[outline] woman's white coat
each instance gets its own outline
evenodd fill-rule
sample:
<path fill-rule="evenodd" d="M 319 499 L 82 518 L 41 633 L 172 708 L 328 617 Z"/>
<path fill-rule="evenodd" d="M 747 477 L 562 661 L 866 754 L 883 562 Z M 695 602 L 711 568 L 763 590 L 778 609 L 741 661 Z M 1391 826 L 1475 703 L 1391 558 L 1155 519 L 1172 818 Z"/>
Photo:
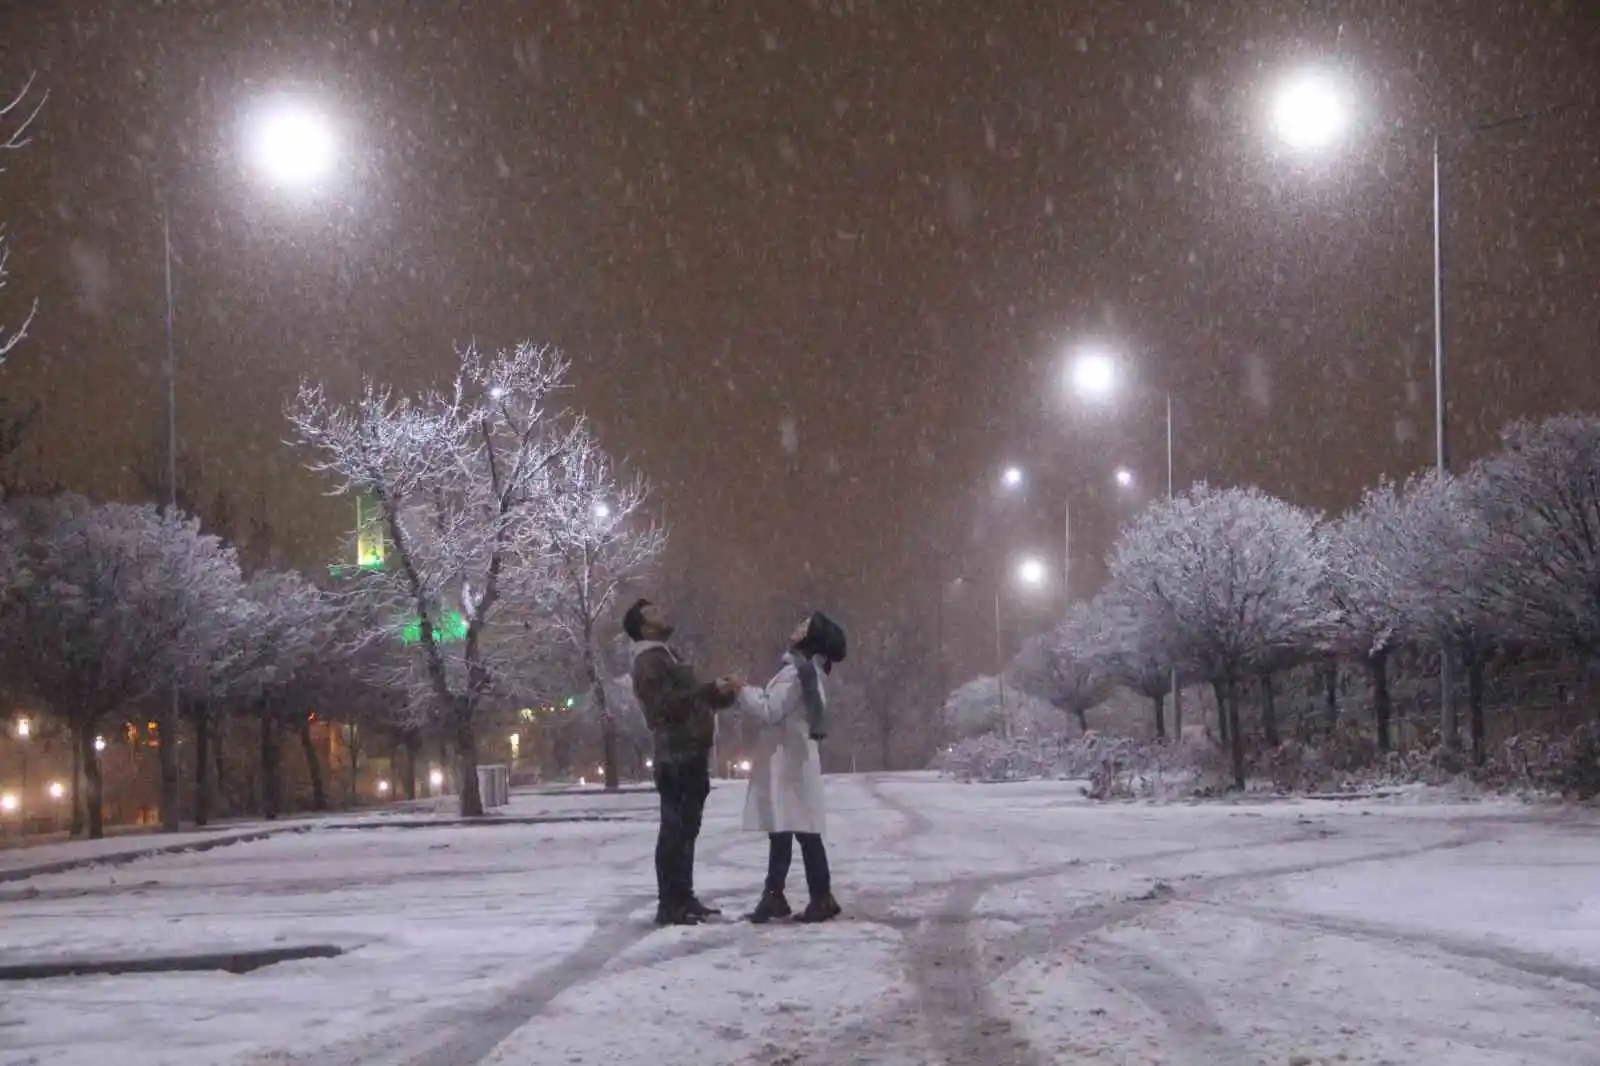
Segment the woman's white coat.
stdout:
<path fill-rule="evenodd" d="M 818 745 L 809 735 L 801 684 L 792 653 L 784 655 L 784 665 L 763 689 L 748 685 L 740 694 L 739 706 L 759 724 L 743 817 L 743 828 L 747 831 L 824 833 L 825 805 Z M 818 670 L 818 685 L 821 692 L 822 674 Z"/>

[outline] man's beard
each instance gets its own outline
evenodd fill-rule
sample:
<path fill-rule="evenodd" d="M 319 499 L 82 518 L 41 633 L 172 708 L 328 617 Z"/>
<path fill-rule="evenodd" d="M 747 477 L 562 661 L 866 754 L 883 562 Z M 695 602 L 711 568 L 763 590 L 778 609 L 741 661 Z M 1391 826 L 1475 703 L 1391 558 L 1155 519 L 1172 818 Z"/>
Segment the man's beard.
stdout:
<path fill-rule="evenodd" d="M 656 639 L 661 642 L 667 642 L 675 631 L 675 626 L 669 623 L 663 622 L 658 622 L 653 626 Z"/>

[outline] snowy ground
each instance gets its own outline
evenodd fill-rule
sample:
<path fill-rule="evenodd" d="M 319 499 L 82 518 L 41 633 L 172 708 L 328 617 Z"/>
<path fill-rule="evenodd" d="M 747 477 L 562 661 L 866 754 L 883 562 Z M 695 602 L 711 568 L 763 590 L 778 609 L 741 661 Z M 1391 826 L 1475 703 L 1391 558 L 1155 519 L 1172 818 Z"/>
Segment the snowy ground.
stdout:
<path fill-rule="evenodd" d="M 1081 1062 L 1180 1066 L 1600 1064 L 1600 824 L 1594 817 L 1500 804 L 1353 803 L 1092 807 L 1065 784 L 963 786 L 915 775 L 828 779 L 837 888 L 849 919 L 824 927 L 717 925 L 693 929 L 652 928 L 649 820 L 460 828 L 328 828 L 0 885 L 0 963 L 47 955 L 332 942 L 353 949 L 340 959 L 286 964 L 243 975 L 130 976 L 0 984 L 0 1064 L 301 1064 L 307 1066 L 737 1063 L 790 1066 L 859 1063 L 1012 1066 Z M 737 832 L 740 785 L 714 791 L 700 853 L 701 894 L 736 910 L 752 903 L 765 861 L 762 840 Z M 576 813 L 644 814 L 651 796 L 519 798 L 515 814 L 559 807 Z"/>

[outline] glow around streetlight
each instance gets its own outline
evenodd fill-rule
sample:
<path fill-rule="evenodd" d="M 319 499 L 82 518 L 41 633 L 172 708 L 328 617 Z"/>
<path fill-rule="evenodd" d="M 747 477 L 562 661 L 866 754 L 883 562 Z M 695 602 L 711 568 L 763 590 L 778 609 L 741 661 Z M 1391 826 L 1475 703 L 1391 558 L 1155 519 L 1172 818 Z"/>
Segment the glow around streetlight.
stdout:
<path fill-rule="evenodd" d="M 1122 488 L 1128 488 L 1133 485 L 1135 479 L 1133 474 L 1128 468 L 1118 468 L 1115 472 L 1114 476 L 1116 484 Z"/>
<path fill-rule="evenodd" d="M 436 769 L 430 770 L 429 779 L 430 787 L 436 790 L 443 787 L 445 778 L 442 770 Z"/>
<path fill-rule="evenodd" d="M 1021 561 L 1017 567 L 1016 573 L 1018 581 L 1027 587 L 1036 588 L 1044 584 L 1047 574 L 1044 564 L 1036 558 L 1028 558 Z"/>
<path fill-rule="evenodd" d="M 1272 102 L 1271 119 L 1274 133 L 1286 146 L 1298 151 L 1314 151 L 1328 148 L 1341 138 L 1350 124 L 1351 112 L 1348 94 L 1337 78 L 1325 70 L 1302 70 L 1291 76 L 1278 88 Z"/>
<path fill-rule="evenodd" d="M 603 520 L 609 518 L 611 514 L 611 508 L 606 504 L 602 502 L 594 505 L 594 513 L 597 518 Z"/>
<path fill-rule="evenodd" d="M 64 785 L 60 781 L 50 783 L 48 787 L 48 793 L 51 799 L 56 800 L 62 799 L 65 795 L 66 790 Z"/>
<path fill-rule="evenodd" d="M 1001 478 L 1002 486 L 1007 489 L 1016 489 L 1021 487 L 1025 479 L 1023 471 L 1018 466 L 1009 466 L 1004 469 Z"/>
<path fill-rule="evenodd" d="M 1108 354 L 1098 351 L 1089 351 L 1078 356 L 1071 366 L 1071 386 L 1078 395 L 1091 399 L 1104 399 L 1116 390 L 1118 376 L 1116 363 Z"/>
<path fill-rule="evenodd" d="M 337 154 L 336 138 L 332 124 L 324 114 L 300 101 L 281 99 L 265 105 L 253 120 L 249 134 L 251 164 L 273 184 L 302 189 L 321 180 L 332 170 Z"/>
<path fill-rule="evenodd" d="M 32 729 L 32 724 L 30 719 L 26 717 L 18 718 L 16 725 L 16 736 L 21 739 L 26 739 L 30 737 Z"/>
<path fill-rule="evenodd" d="M 8 814 L 16 812 L 19 807 L 19 800 L 16 794 L 7 792 L 9 793 L 0 794 L 0 812 Z"/>

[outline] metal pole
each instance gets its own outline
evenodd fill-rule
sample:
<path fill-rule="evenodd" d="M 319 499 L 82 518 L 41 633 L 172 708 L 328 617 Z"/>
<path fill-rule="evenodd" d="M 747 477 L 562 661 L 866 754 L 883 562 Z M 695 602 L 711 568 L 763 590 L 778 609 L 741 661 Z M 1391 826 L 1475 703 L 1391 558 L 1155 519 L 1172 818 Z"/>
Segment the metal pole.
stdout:
<path fill-rule="evenodd" d="M 944 604 L 946 589 L 943 573 L 942 557 L 936 554 L 935 563 L 936 591 L 935 616 L 935 638 L 936 668 L 939 687 L 939 697 L 941 701 L 948 695 L 949 690 L 948 686 L 944 639 Z"/>
<path fill-rule="evenodd" d="M 1167 493 L 1169 504 L 1175 497 L 1174 427 L 1172 395 L 1170 390 L 1165 393 Z M 1175 741 L 1181 738 L 1182 724 L 1182 694 L 1181 681 L 1178 668 L 1175 664 L 1171 670 L 1169 684 L 1172 708 L 1172 739 Z"/>
<path fill-rule="evenodd" d="M 1441 482 L 1449 473 L 1448 444 L 1447 432 L 1448 420 L 1445 365 L 1442 224 L 1441 140 L 1436 132 L 1432 145 L 1433 290 L 1434 315 L 1434 367 L 1436 470 Z M 1455 751 L 1459 745 L 1458 727 L 1451 674 L 1450 648 L 1441 642 L 1440 655 L 1440 726 L 1446 750 Z"/>
<path fill-rule="evenodd" d="M 1004 662 L 1001 621 L 1001 595 L 997 586 L 994 599 L 995 617 L 996 675 L 1002 736 L 1008 738 L 1010 734 L 1008 717 L 1006 712 L 1005 689 L 1003 678 Z"/>
<path fill-rule="evenodd" d="M 1067 499 L 1064 503 L 1064 546 L 1063 569 L 1063 592 L 1066 605 L 1070 607 L 1072 600 L 1072 592 L 1070 580 L 1071 570 L 1070 503 Z"/>
<path fill-rule="evenodd" d="M 177 448 L 173 279 L 169 196 L 163 190 L 161 206 L 164 247 L 165 303 L 167 460 L 168 515 L 175 521 L 178 513 L 176 455 Z M 161 789 L 163 830 L 175 833 L 180 827 L 176 784 L 177 732 L 180 715 L 180 692 L 175 676 L 169 683 L 169 704 L 167 721 L 159 723 L 160 762 L 163 784 Z"/>
<path fill-rule="evenodd" d="M 165 295 L 166 389 L 167 453 L 167 483 L 169 508 L 176 514 L 177 500 L 176 450 L 177 444 L 176 417 L 173 273 L 170 216 L 167 194 L 163 191 L 161 208 L 164 243 Z"/>

